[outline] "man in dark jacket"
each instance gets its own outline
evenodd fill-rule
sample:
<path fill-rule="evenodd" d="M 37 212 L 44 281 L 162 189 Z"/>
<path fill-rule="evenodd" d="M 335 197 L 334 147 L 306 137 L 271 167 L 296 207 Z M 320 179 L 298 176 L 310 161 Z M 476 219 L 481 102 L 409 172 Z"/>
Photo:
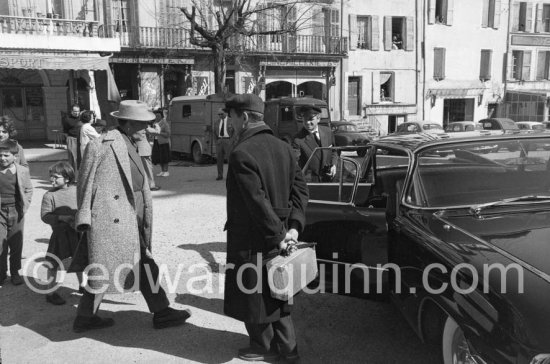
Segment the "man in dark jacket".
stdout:
<path fill-rule="evenodd" d="M 280 355 L 288 362 L 295 362 L 299 360 L 293 323 L 290 316 L 290 307 L 287 301 L 281 301 L 271 297 L 267 279 L 267 273 L 262 261 L 266 254 L 291 251 L 305 223 L 305 210 L 308 198 L 307 186 L 296 162 L 294 152 L 288 144 L 273 136 L 271 129 L 263 122 L 264 103 L 253 93 L 233 96 L 225 104 L 238 140 L 229 158 L 227 181 L 227 267 L 225 284 L 224 307 L 225 314 L 243 322 L 250 337 L 250 346 L 239 350 L 239 358 L 249 361 L 274 360 Z"/>
<path fill-rule="evenodd" d="M 297 152 L 300 168 L 304 167 L 312 155 L 314 156 L 308 166 L 306 174 L 311 173 L 311 182 L 324 182 L 332 180 L 336 172 L 337 153 L 328 149 L 315 152 L 315 149 L 321 147 L 330 147 L 335 145 L 333 135 L 329 127 L 317 125 L 320 120 L 321 110 L 318 106 L 312 105 L 304 105 L 300 110 L 303 121 L 303 127 L 294 138 L 293 147 Z"/>
<path fill-rule="evenodd" d="M 62 122 L 63 132 L 67 135 L 66 138 L 68 156 L 68 160 L 76 173 L 77 169 L 78 149 L 78 141 L 80 137 L 80 129 L 82 125 L 80 118 L 80 114 L 81 110 L 78 104 L 72 105 L 70 114 L 62 113 Z"/>

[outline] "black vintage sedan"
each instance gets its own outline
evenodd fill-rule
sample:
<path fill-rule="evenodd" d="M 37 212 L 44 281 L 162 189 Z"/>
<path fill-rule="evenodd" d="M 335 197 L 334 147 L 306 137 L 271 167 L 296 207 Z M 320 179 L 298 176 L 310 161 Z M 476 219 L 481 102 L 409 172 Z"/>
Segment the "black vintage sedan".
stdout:
<path fill-rule="evenodd" d="M 307 211 L 307 225 L 300 240 L 318 242 L 317 252 L 321 273 L 334 292 L 349 294 L 361 293 L 368 299 L 388 288 L 390 297 L 422 340 L 440 350 L 443 363 L 506 363 L 549 364 L 550 357 L 550 150 L 530 150 L 529 145 L 550 142 L 550 137 L 543 135 L 490 136 L 485 138 L 436 139 L 421 134 L 414 136 L 385 138 L 365 146 L 366 157 L 358 157 L 353 148 L 336 148 L 339 155 L 336 175 L 332 181 L 323 183 L 309 182 L 310 200 Z M 472 151 L 494 143 L 504 147 L 496 151 L 481 155 Z M 441 157 L 441 149 L 449 152 Z M 306 164 L 304 171 L 308 179 Z"/>
<path fill-rule="evenodd" d="M 346 121 L 333 121 L 329 124 L 333 133 L 335 141 L 335 146 L 361 146 L 367 144 L 374 139 L 368 131 L 360 131 L 354 123 Z M 360 156 L 364 156 L 365 149 L 359 149 L 358 152 Z M 324 123 L 320 123 L 320 125 L 328 126 L 328 124 Z"/>

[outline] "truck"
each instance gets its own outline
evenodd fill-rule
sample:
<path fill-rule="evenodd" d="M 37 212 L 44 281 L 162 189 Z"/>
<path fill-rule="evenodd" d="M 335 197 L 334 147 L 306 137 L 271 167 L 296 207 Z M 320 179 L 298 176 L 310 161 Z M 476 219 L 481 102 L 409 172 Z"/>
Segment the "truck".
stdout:
<path fill-rule="evenodd" d="M 183 155 L 190 155 L 195 163 L 204 163 L 216 157 L 216 150 L 215 139 L 213 131 L 213 125 L 217 118 L 218 109 L 223 108 L 225 104 L 226 96 L 222 94 L 212 94 L 214 95 L 191 96 L 184 96 L 174 97 L 169 104 L 168 120 L 171 126 L 171 149 L 173 153 Z"/>
<path fill-rule="evenodd" d="M 290 143 L 292 142 L 293 138 L 303 126 L 303 121 L 300 112 L 301 107 L 305 105 L 314 105 L 320 107 L 322 111 L 320 123 L 330 127 L 331 123 L 329 110 L 326 102 L 322 100 L 305 97 L 284 97 L 271 99 L 265 102 L 264 120 L 269 127 L 273 130 L 275 136 Z"/>

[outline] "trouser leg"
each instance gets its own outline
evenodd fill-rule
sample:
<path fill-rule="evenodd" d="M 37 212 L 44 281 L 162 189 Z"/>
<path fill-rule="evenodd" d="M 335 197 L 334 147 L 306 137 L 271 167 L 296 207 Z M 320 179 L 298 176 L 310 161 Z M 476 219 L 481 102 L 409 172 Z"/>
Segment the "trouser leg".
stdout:
<path fill-rule="evenodd" d="M 216 147 L 217 168 L 218 176 L 219 177 L 223 177 L 223 168 L 225 155 L 224 154 L 223 142 L 222 140 L 218 140 Z"/>
<path fill-rule="evenodd" d="M 23 235 L 24 219 L 18 221 L 18 214 L 15 207 L 10 207 L 8 223 L 7 243 L 9 247 L 10 251 L 10 256 L 9 260 L 10 264 L 10 272 L 12 275 L 17 272 L 21 269 L 21 264 L 23 245 Z"/>
<path fill-rule="evenodd" d="M 169 306 L 169 302 L 165 292 L 160 285 L 159 278 L 159 269 L 156 263 L 152 257 L 146 253 L 145 248 L 141 247 L 140 276 L 140 290 L 148 306 L 150 312 L 155 313 L 160 311 Z M 151 285 L 151 280 L 154 285 L 158 285 L 158 288 Z"/>
<path fill-rule="evenodd" d="M 281 354 L 286 355 L 292 352 L 297 347 L 295 330 L 293 322 L 290 314 L 286 314 L 288 315 L 283 316 L 277 321 L 272 323 L 274 334 L 274 339 L 279 346 L 279 350 Z"/>
<path fill-rule="evenodd" d="M 81 298 L 80 299 L 79 304 L 77 308 L 77 316 L 90 317 L 94 316 L 93 315 L 93 308 L 95 295 L 85 290 Z"/>
<path fill-rule="evenodd" d="M 271 323 L 260 324 L 250 323 L 245 323 L 245 327 L 248 333 L 250 341 L 250 347 L 256 349 L 268 351 L 272 350 L 276 350 L 276 348 L 272 348 L 271 345 L 274 337 L 274 333 L 273 328 Z"/>
<path fill-rule="evenodd" d="M 8 252 L 9 248 L 7 239 L 8 229 L 8 220 L 7 222 L 8 215 L 6 210 L 0 209 L 0 245 L 1 250 L 0 257 L 0 275 L 6 275 L 7 273 Z"/>

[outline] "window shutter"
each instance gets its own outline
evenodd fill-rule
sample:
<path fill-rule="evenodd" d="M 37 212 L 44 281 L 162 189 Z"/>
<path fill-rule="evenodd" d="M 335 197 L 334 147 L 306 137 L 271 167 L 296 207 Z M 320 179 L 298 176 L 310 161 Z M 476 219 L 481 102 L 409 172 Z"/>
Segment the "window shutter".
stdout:
<path fill-rule="evenodd" d="M 494 14 L 493 27 L 494 29 L 498 29 L 500 27 L 501 7 L 501 0 L 494 0 Z"/>
<path fill-rule="evenodd" d="M 354 50 L 356 49 L 358 44 L 357 21 L 357 16 L 354 14 L 350 14 L 349 17 L 349 39 L 350 37 L 349 46 L 350 50 Z"/>
<path fill-rule="evenodd" d="M 445 77 L 445 48 L 434 48 L 434 79 L 438 81 L 444 79 Z"/>
<path fill-rule="evenodd" d="M 405 31 L 406 33 L 404 39 L 405 39 L 405 43 L 404 47 L 406 51 L 413 51 L 414 49 L 414 43 L 415 39 L 414 32 L 415 29 L 414 18 L 409 16 L 405 18 L 406 25 L 405 26 Z"/>
<path fill-rule="evenodd" d="M 531 57 L 531 51 L 523 51 L 522 69 L 521 78 L 521 79 L 526 81 L 530 80 Z"/>
<path fill-rule="evenodd" d="M 484 28 L 488 27 L 489 9 L 489 2 L 492 0 L 483 0 L 482 5 L 482 27 Z"/>
<path fill-rule="evenodd" d="M 543 4 L 536 4 L 536 13 L 535 32 L 537 32 L 538 33 L 543 32 L 542 13 L 543 8 Z"/>
<path fill-rule="evenodd" d="M 536 76 L 536 80 L 544 80 L 545 78 L 545 70 L 547 54 L 545 51 L 539 51 L 538 54 Z"/>
<path fill-rule="evenodd" d="M 428 17 L 428 23 L 431 24 L 435 24 L 435 20 L 436 4 L 436 0 L 429 0 Z"/>
<path fill-rule="evenodd" d="M 384 16 L 384 50 L 389 51 L 392 49 L 392 17 L 390 16 Z"/>
<path fill-rule="evenodd" d="M 454 0 L 447 0 L 447 9 L 446 14 L 447 12 L 446 25 L 448 25 L 449 26 L 453 24 L 454 10 Z"/>
<path fill-rule="evenodd" d="M 516 2 L 512 4 L 512 30 L 513 32 L 517 32 L 519 28 L 519 12 L 520 4 L 517 2 Z"/>
<path fill-rule="evenodd" d="M 371 33 L 372 37 L 371 42 L 371 50 L 376 51 L 380 50 L 379 40 L 380 36 L 379 23 L 379 17 L 375 15 L 374 14 L 371 18 Z"/>
<path fill-rule="evenodd" d="M 378 71 L 373 71 L 372 74 L 372 102 L 373 104 L 381 102 L 380 101 L 380 72 Z"/>
<path fill-rule="evenodd" d="M 533 3 L 527 3 L 526 10 L 526 18 L 525 31 L 528 32 L 532 32 L 533 30 L 533 23 L 532 19 L 533 7 Z"/>
<path fill-rule="evenodd" d="M 487 81 L 491 79 L 491 68 L 492 50 L 482 49 L 481 52 L 480 73 L 480 79 L 482 82 Z"/>

